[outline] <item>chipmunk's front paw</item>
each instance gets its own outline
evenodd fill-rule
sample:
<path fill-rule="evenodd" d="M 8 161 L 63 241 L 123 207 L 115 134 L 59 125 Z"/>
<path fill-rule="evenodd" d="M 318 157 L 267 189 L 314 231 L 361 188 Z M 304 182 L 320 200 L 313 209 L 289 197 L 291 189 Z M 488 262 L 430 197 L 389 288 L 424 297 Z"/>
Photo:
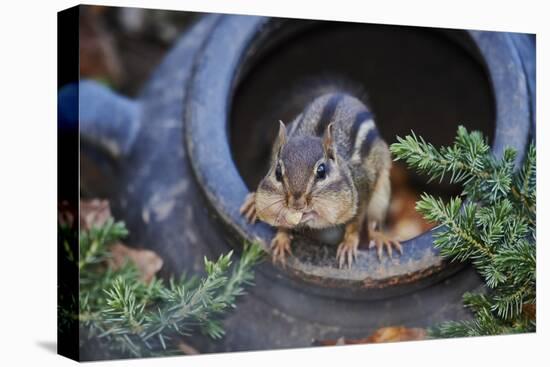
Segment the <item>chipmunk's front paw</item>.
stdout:
<path fill-rule="evenodd" d="M 355 260 L 357 256 L 357 250 L 359 243 L 359 236 L 357 232 L 351 233 L 346 233 L 343 240 L 338 247 L 336 256 L 339 268 L 343 268 L 343 266 L 347 263 L 349 269 L 352 265 Z"/>
<path fill-rule="evenodd" d="M 284 267 L 286 263 L 286 254 L 291 255 L 292 253 L 290 245 L 292 240 L 292 236 L 286 232 L 279 230 L 271 242 L 272 260 L 273 263 L 280 262 Z"/>
<path fill-rule="evenodd" d="M 240 208 L 240 214 L 244 216 L 248 222 L 253 224 L 257 220 L 257 216 L 255 202 L 255 192 L 252 192 L 247 195 L 244 202 Z"/>
<path fill-rule="evenodd" d="M 369 236 L 370 236 L 369 248 L 376 247 L 377 251 L 378 258 L 381 262 L 382 258 L 383 248 L 386 248 L 389 258 L 391 258 L 393 252 L 392 247 L 395 247 L 400 254 L 402 254 L 402 247 L 399 241 L 393 239 L 388 236 L 382 232 L 377 230 L 370 230 Z"/>

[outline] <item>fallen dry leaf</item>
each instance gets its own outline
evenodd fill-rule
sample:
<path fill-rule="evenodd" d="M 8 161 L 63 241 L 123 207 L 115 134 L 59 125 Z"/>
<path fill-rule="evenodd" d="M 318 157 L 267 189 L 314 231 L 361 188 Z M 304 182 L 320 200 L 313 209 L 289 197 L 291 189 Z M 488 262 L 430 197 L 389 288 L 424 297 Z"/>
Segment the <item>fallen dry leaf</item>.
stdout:
<path fill-rule="evenodd" d="M 326 346 L 333 345 L 367 344 L 372 343 L 397 342 L 402 341 L 422 340 L 426 338 L 427 334 L 425 329 L 419 328 L 408 328 L 401 326 L 392 326 L 378 329 L 371 335 L 365 338 L 355 339 L 346 339 L 342 337 L 338 339 L 330 339 L 317 341 L 313 344 Z"/>
<path fill-rule="evenodd" d="M 523 304 L 523 309 L 522 313 L 530 320 L 536 320 L 536 304 Z"/>
<path fill-rule="evenodd" d="M 393 238 L 403 241 L 415 237 L 428 230 L 434 227 L 434 224 L 427 222 L 419 212 L 415 208 L 417 202 L 420 198 L 419 193 L 412 189 L 410 185 L 407 172 L 404 166 L 398 163 L 394 163 L 390 175 L 392 195 L 387 219 L 388 229 L 388 234 Z"/>
<path fill-rule="evenodd" d="M 119 242 L 114 244 L 110 248 L 111 256 L 108 261 L 108 265 L 114 269 L 118 269 L 128 260 L 134 263 L 138 269 L 142 281 L 149 283 L 155 274 L 159 271 L 163 264 L 163 260 L 155 253 L 151 250 L 131 248 Z M 91 200 L 80 200 L 80 222 L 81 230 L 88 230 L 94 227 L 101 227 L 108 219 L 112 217 L 108 200 L 93 199 Z"/>
<path fill-rule="evenodd" d="M 408 328 L 401 326 L 397 327 L 393 326 L 391 327 L 387 327 L 381 328 L 376 331 L 369 337 L 365 339 L 365 343 L 371 343 L 392 342 L 403 341 L 420 340 L 425 339 L 427 334 L 425 329 L 419 328 Z"/>
<path fill-rule="evenodd" d="M 84 77 L 111 80 L 118 83 L 123 73 L 120 63 L 119 53 L 115 47 L 114 40 L 101 20 L 105 8 L 96 6 L 86 7 L 80 12 L 79 31 L 79 55 L 80 53 L 79 61 L 80 75 Z"/>
<path fill-rule="evenodd" d="M 108 219 L 112 217 L 108 200 L 93 199 L 91 200 L 80 200 L 80 230 L 89 230 L 93 227 L 101 227 Z"/>
<path fill-rule="evenodd" d="M 157 254 L 152 251 L 144 249 L 133 249 L 121 243 L 113 244 L 110 249 L 112 257 L 107 262 L 114 269 L 118 269 L 128 260 L 132 261 L 137 267 L 140 273 L 140 279 L 146 283 L 150 282 L 155 274 L 161 269 L 163 262 L 161 258 Z"/>
<path fill-rule="evenodd" d="M 193 347 L 185 342 L 181 341 L 178 344 L 178 346 L 179 350 L 183 352 L 186 355 L 195 355 L 200 354 L 198 350 Z"/>

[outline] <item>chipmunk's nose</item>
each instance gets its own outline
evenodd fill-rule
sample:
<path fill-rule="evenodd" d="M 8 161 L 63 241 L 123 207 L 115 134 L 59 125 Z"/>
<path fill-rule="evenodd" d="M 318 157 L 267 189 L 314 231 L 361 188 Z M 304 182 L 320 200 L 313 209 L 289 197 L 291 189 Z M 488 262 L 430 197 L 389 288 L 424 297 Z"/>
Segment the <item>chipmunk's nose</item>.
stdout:
<path fill-rule="evenodd" d="M 289 200 L 289 207 L 290 207 L 296 210 L 303 210 L 305 209 L 307 205 L 307 201 L 305 196 L 301 193 L 294 193 L 290 195 Z"/>

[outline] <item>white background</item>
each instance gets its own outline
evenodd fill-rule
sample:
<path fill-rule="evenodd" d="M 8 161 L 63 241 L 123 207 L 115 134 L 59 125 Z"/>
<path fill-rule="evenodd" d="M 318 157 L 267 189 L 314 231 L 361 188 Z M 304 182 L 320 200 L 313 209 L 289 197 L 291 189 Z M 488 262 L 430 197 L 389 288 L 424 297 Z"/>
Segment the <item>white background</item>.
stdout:
<path fill-rule="evenodd" d="M 0 247 L 0 365 L 68 365 L 74 362 L 55 354 L 56 330 L 56 53 L 56 12 L 77 4 L 71 1 L 11 1 L 2 2 L 0 28 L 1 91 L 0 108 Z M 549 49 L 548 10 L 544 9 L 545 1 L 386 1 L 327 1 L 324 5 L 317 1 L 217 1 L 211 0 L 179 1 L 151 0 L 147 1 L 99 1 L 98 4 L 248 14 L 459 28 L 511 31 L 537 33 L 538 181 L 538 310 L 536 335 L 508 336 L 308 349 L 108 362 L 99 365 L 173 366 L 177 365 L 196 366 L 232 365 L 245 366 L 284 364 L 295 366 L 316 365 L 336 366 L 344 364 L 363 367 L 390 364 L 456 366 L 485 364 L 495 366 L 529 366 L 547 363 L 549 344 L 548 306 L 549 240 L 547 221 L 550 190 L 548 184 L 548 129 L 544 128 L 550 119 L 544 101 L 548 101 Z"/>

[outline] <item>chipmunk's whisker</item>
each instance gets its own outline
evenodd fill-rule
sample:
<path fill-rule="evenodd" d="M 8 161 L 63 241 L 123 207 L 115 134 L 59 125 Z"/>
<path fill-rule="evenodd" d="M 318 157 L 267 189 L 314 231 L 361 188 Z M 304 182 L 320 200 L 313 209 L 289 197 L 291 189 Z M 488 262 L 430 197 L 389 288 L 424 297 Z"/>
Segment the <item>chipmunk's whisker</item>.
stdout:
<path fill-rule="evenodd" d="M 260 210 L 259 213 L 263 213 L 266 210 L 274 206 L 275 205 L 280 203 L 283 202 L 283 199 L 279 199 L 277 200 L 276 200 Z"/>
<path fill-rule="evenodd" d="M 281 206 L 281 207 L 278 212 L 277 215 L 276 219 L 276 223 L 279 223 L 280 222 L 280 218 L 284 208 L 284 206 Z"/>

